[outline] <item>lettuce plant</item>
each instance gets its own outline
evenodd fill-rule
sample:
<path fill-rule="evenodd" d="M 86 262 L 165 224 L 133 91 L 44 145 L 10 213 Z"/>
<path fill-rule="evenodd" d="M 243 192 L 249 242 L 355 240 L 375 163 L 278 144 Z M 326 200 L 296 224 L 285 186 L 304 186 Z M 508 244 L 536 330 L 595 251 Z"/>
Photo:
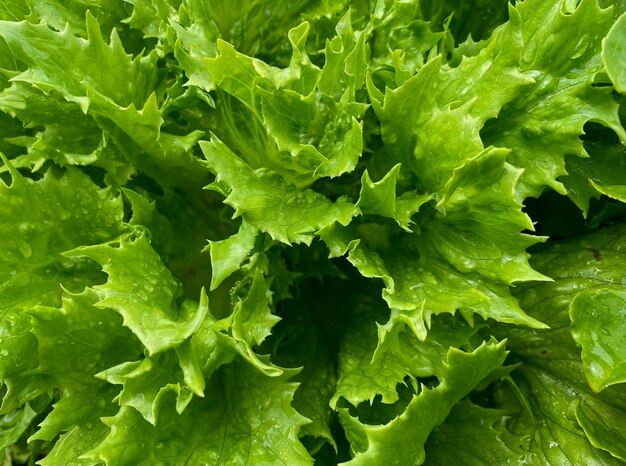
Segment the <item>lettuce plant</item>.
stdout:
<path fill-rule="evenodd" d="M 88 465 L 348 464 L 353 465 L 617 465 L 626 462 L 626 3 L 622 0 L 363 0 L 274 2 L 257 0 L 0 0 L 0 380 L 0 442 L 5 464 Z"/>

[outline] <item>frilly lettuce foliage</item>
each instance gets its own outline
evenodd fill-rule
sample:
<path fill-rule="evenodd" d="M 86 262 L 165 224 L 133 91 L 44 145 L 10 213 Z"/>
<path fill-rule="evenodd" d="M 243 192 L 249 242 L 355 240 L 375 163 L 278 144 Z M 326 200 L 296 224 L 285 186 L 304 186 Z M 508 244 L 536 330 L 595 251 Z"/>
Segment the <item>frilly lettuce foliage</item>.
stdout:
<path fill-rule="evenodd" d="M 619 0 L 445 0 L 264 1 L 253 0 L 0 0 L 0 381 L 0 442 L 5 464 L 86 465 L 350 464 L 361 465 L 457 464 L 616 465 L 626 461 L 626 33 L 626 4 Z"/>

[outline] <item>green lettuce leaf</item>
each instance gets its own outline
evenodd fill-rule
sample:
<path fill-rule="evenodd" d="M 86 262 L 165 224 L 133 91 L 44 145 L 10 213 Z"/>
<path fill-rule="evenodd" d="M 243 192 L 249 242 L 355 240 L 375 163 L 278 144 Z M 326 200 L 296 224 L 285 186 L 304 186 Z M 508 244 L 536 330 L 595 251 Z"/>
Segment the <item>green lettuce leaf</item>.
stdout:
<path fill-rule="evenodd" d="M 85 37 L 87 33 L 85 26 L 85 17 L 88 12 L 95 17 L 100 25 L 110 31 L 128 16 L 125 0 L 104 0 L 95 4 L 85 0 L 71 0 L 67 1 L 53 0 L 25 0 L 24 3 L 31 11 L 30 19 L 32 23 L 33 16 L 56 30 L 61 31 L 67 27 L 75 34 Z M 27 19 L 24 16 L 15 20 Z"/>
<path fill-rule="evenodd" d="M 160 130 L 163 123 L 157 102 L 157 96 L 164 74 L 156 67 L 157 55 L 153 53 L 135 58 L 126 53 L 116 30 L 112 31 L 109 45 L 104 41 L 99 25 L 92 15 L 88 13 L 86 22 L 87 39 L 77 37 L 67 28 L 58 33 L 44 24 L 16 23 L 7 21 L 0 23 L 0 36 L 4 38 L 12 54 L 28 66 L 27 70 L 16 75 L 14 80 L 31 84 L 44 92 L 57 91 L 65 100 L 78 104 L 83 112 L 92 114 L 103 129 L 107 131 L 130 162 L 157 179 L 165 185 L 172 184 L 185 185 L 203 180 L 204 174 L 196 159 L 188 152 L 202 134 L 196 131 L 184 136 L 170 135 Z M 123 75 L 127 84 L 122 85 L 118 77 Z M 172 170 L 177 170 L 178 176 L 172 177 Z"/>
<path fill-rule="evenodd" d="M 53 404 L 53 409 L 42 422 L 39 429 L 29 440 L 53 440 L 61 433 L 61 441 L 57 442 L 42 464 L 90 464 L 78 457 L 100 443 L 108 429 L 99 418 L 117 413 L 117 406 L 113 401 L 116 391 L 113 387 L 93 377 L 95 373 L 123 361 L 131 355 L 141 355 L 141 346 L 128 330 L 122 327 L 119 316 L 108 310 L 101 310 L 94 306 L 98 297 L 93 291 L 87 291 L 81 294 L 64 295 L 61 308 L 39 306 L 29 312 L 33 317 L 33 331 L 38 343 L 38 373 L 46 375 L 52 379 L 52 385 L 61 392 L 61 398 Z M 67 350 L 60 352 L 54 348 L 61 342 Z"/>
<path fill-rule="evenodd" d="M 464 399 L 454 407 L 445 422 L 434 429 L 426 444 L 426 456 L 425 465 L 445 465 L 452 461 L 458 465 L 487 464 L 503 464 L 527 461 L 527 457 L 519 446 L 518 439 L 506 429 L 506 424 L 509 418 L 509 411 L 502 409 L 488 409 L 474 404 Z"/>
<path fill-rule="evenodd" d="M 372 181 L 367 170 L 363 174 L 361 181 L 361 189 L 357 205 L 363 214 L 379 215 L 394 219 L 405 230 L 410 232 L 410 225 L 414 223 L 411 218 L 419 209 L 420 207 L 431 199 L 431 196 L 425 195 L 418 195 L 414 192 L 403 193 L 400 198 L 396 198 L 396 187 L 397 177 L 401 167 L 399 163 L 393 167 L 382 179 L 377 182 Z"/>
<path fill-rule="evenodd" d="M 102 131 L 91 117 L 86 116 L 76 104 L 66 101 L 59 95 L 45 93 L 28 84 L 17 81 L 0 93 L 0 110 L 20 120 L 24 126 L 33 127 L 44 127 L 43 131 L 39 132 L 33 142 L 28 146 L 28 157 L 22 157 L 12 162 L 15 166 L 26 166 L 30 168 L 43 165 L 46 160 L 53 160 L 60 165 L 86 165 L 95 163 L 98 159 L 97 150 L 103 139 Z"/>
<path fill-rule="evenodd" d="M 607 386 L 626 382 L 626 330 L 622 325 L 626 318 L 626 292 L 606 289 L 585 291 L 578 294 L 572 302 L 570 309 L 571 329 L 574 339 L 582 348 L 582 358 L 586 377 L 594 391 L 598 392 Z"/>
<path fill-rule="evenodd" d="M 539 316 L 550 325 L 551 330 L 530 330 L 519 328 L 508 330 L 508 345 L 512 360 L 524 363 L 512 374 L 519 388 L 518 393 L 505 386 L 498 395 L 503 406 L 518 410 L 519 414 L 510 423 L 511 430 L 525 439 L 523 445 L 533 461 L 548 464 L 561 464 L 565 462 L 593 464 L 621 464 L 616 458 L 624 459 L 626 406 L 623 386 L 615 385 L 606 387 L 599 394 L 593 393 L 618 380 L 609 381 L 596 369 L 597 357 L 590 358 L 588 352 L 602 344 L 607 345 L 611 339 L 600 331 L 595 343 L 590 344 L 597 320 L 589 318 L 583 310 L 589 303 L 589 297 L 595 295 L 599 297 L 593 304 L 599 309 L 610 304 L 611 308 L 603 312 L 620 313 L 622 301 L 600 297 L 613 295 L 618 290 L 623 290 L 623 268 L 614 266 L 615 260 L 619 262 L 623 231 L 622 227 L 609 228 L 556 244 L 535 255 L 534 266 L 553 275 L 556 282 L 524 287 L 519 292 L 521 304 L 532 316 Z M 581 362 L 581 351 L 573 336 L 583 344 L 583 358 Z M 522 405 L 516 400 L 520 398 L 527 401 Z"/>
<path fill-rule="evenodd" d="M 614 24 L 605 38 L 602 43 L 602 57 L 604 65 L 611 80 L 616 90 L 624 94 L 626 93 L 626 64 L 623 51 L 623 44 L 626 37 L 626 15 L 623 14 Z"/>
<path fill-rule="evenodd" d="M 337 24 L 337 36 L 327 43 L 325 54 L 325 65 L 321 70 L 311 62 L 304 48 L 310 26 L 306 22 L 288 33 L 293 52 L 289 67 L 284 69 L 272 67 L 261 61 L 237 52 L 232 45 L 218 40 L 218 57 L 205 62 L 212 80 L 217 86 L 243 103 L 249 111 L 250 117 L 258 120 L 279 151 L 289 152 L 298 174 L 309 178 L 309 182 L 319 176 L 335 177 L 353 170 L 362 150 L 362 129 L 358 120 L 367 107 L 355 101 L 355 92 L 364 85 L 366 56 L 365 43 L 367 31 L 353 32 L 348 14 Z M 259 154 L 245 154 L 253 167 Z M 284 169 L 282 161 L 278 159 L 276 168 Z M 263 166 L 275 168 L 264 160 Z"/>
<path fill-rule="evenodd" d="M 211 290 L 215 289 L 227 278 L 236 271 L 240 269 L 243 262 L 251 253 L 254 248 L 257 231 L 256 229 L 244 221 L 237 233 L 226 239 L 219 241 L 210 241 L 207 248 L 211 254 L 211 267 L 212 271 L 211 284 Z"/>
<path fill-rule="evenodd" d="M 123 407 L 116 416 L 103 419 L 111 430 L 99 446 L 83 456 L 93 462 L 103 461 L 109 464 L 126 465 L 146 465 L 166 461 L 178 462 L 179 457 L 190 463 L 205 464 L 269 464 L 280 462 L 291 464 L 312 464 L 312 460 L 298 439 L 298 430 L 308 421 L 293 409 L 291 402 L 296 386 L 286 380 L 294 374 L 288 373 L 281 377 L 268 378 L 245 365 L 234 363 L 225 367 L 217 373 L 208 387 L 204 399 L 196 399 L 181 416 L 177 413 L 171 403 L 163 407 L 157 430 L 132 409 Z M 242 383 L 247 386 L 247 390 L 241 390 Z"/>
<path fill-rule="evenodd" d="M 361 304 L 359 311 L 372 318 L 360 322 L 355 316 L 350 323 L 350 333 L 343 339 L 339 352 L 339 378 L 335 392 L 331 401 L 331 406 L 337 406 L 342 398 L 355 406 L 367 401 L 371 402 L 379 396 L 382 403 L 389 404 L 397 402 L 399 398 L 398 385 L 417 384 L 420 378 L 439 377 L 444 375 L 446 354 L 449 347 L 470 348 L 469 338 L 477 332 L 478 328 L 473 329 L 456 318 L 444 316 L 435 320 L 425 341 L 419 341 L 409 332 L 405 332 L 403 327 L 396 327 L 390 332 L 388 326 L 374 325 L 370 322 L 383 321 L 387 316 L 384 307 L 376 309 L 376 303 L 366 301 Z M 379 347 L 379 337 L 387 339 L 386 344 L 389 350 L 385 352 L 377 351 Z"/>
<path fill-rule="evenodd" d="M 0 450 L 6 458 L 9 454 L 6 449 L 17 443 L 20 438 L 30 426 L 37 413 L 27 403 L 22 409 L 3 415 L 0 419 L 1 430 L 0 437 Z"/>
<path fill-rule="evenodd" d="M 532 79 L 521 74 L 517 69 L 522 44 L 521 19 L 512 9 L 511 21 L 492 36 L 477 56 L 467 58 L 456 69 L 444 64 L 441 55 L 430 61 L 414 76 L 396 89 L 387 89 L 380 103 L 370 86 L 370 97 L 381 123 L 382 136 L 388 151 L 407 168 L 417 173 L 418 187 L 425 191 L 440 193 L 455 169 L 479 154 L 484 148 L 479 131 L 488 119 L 496 117 L 502 106 L 513 99 L 523 87 L 532 83 Z M 430 163 L 432 154 L 436 154 L 437 164 Z"/>
<path fill-rule="evenodd" d="M 382 79 L 390 87 L 396 87 L 415 74 L 423 65 L 435 47 L 444 38 L 444 33 L 433 31 L 431 26 L 422 13 L 423 2 L 415 1 L 401 1 L 390 0 L 383 2 L 378 2 L 374 8 L 371 15 L 373 34 L 371 64 L 371 71 L 377 78 Z M 393 75 L 387 76 L 393 68 Z"/>
<path fill-rule="evenodd" d="M 393 311 L 390 320 L 403 325 L 408 323 L 420 339 L 424 339 L 432 314 L 461 312 L 471 323 L 473 313 L 500 321 L 540 327 L 542 323 L 526 315 L 511 295 L 507 285 L 517 281 L 545 280 L 544 276 L 531 269 L 525 249 L 539 239 L 521 234 L 519 229 L 533 227 L 515 199 L 514 191 L 520 172 L 505 162 L 506 150 L 488 149 L 455 171 L 437 209 L 428 209 L 417 223 L 419 230 L 409 235 L 396 233 L 386 227 L 367 223 L 355 228 L 342 229 L 336 225 L 321 231 L 321 237 L 328 244 L 332 258 L 348 253 L 347 257 L 365 276 L 381 278 L 386 286 L 383 296 Z"/>
<path fill-rule="evenodd" d="M 166 39 L 168 28 L 168 22 L 170 17 L 174 17 L 177 12 L 174 4 L 167 0 L 151 0 L 147 1 L 125 0 L 126 3 L 132 5 L 132 15 L 126 19 L 131 28 L 142 31 L 144 38 L 151 38 Z"/>
<path fill-rule="evenodd" d="M 217 26 L 223 39 L 237 48 L 241 53 L 251 56 L 256 56 L 265 61 L 271 60 L 276 66 L 285 66 L 289 63 L 291 50 L 286 38 L 290 30 L 307 20 L 324 22 L 320 28 L 320 40 L 315 42 L 323 48 L 324 41 L 328 36 L 333 37 L 332 27 L 333 21 L 328 22 L 338 15 L 343 15 L 348 8 L 350 2 L 343 0 L 332 2 L 326 0 L 321 2 L 312 2 L 308 0 L 296 0 L 292 2 L 279 4 L 270 0 L 212 0 L 204 3 L 209 6 L 211 17 Z M 330 27 L 330 31 L 325 30 Z"/>
<path fill-rule="evenodd" d="M 16 76 L 14 80 L 30 83 L 44 91 L 57 90 L 66 100 L 78 103 L 85 112 L 89 106 L 89 100 L 86 95 L 86 88 L 99 92 L 121 106 L 135 105 L 142 107 L 160 77 L 155 68 L 155 56 L 151 54 L 145 57 L 135 60 L 125 52 L 119 37 L 114 30 L 111 35 L 111 42 L 108 46 L 102 37 L 99 24 L 92 15 L 88 13 L 86 24 L 88 39 L 76 37 L 71 29 L 66 28 L 61 32 L 54 31 L 45 24 L 33 24 L 26 22 L 15 22 L 5 21 L 0 24 L 0 33 L 14 56 L 24 63 L 29 68 Z M 127 85 L 121 86 L 118 77 L 121 73 L 125 74 Z"/>
<path fill-rule="evenodd" d="M 579 138 L 583 133 L 583 126 L 590 121 L 600 123 L 612 129 L 625 142 L 626 136 L 617 116 L 617 105 L 612 97 L 610 88 L 594 87 L 594 76 L 604 69 L 599 55 L 602 37 L 608 33 L 613 21 L 611 9 L 601 10 L 595 0 L 586 0 L 573 7 L 564 2 L 547 2 L 527 0 L 515 7 L 521 17 L 523 42 L 519 66 L 526 76 L 534 80 L 534 84 L 521 90 L 518 96 L 504 107 L 496 119 L 488 122 L 481 134 L 486 143 L 513 149 L 509 160 L 512 164 L 525 170 L 521 180 L 520 195 L 536 197 L 547 186 L 565 195 L 565 190 L 558 178 L 566 174 L 564 156 L 574 154 L 583 157 L 587 155 Z"/>
<path fill-rule="evenodd" d="M 571 335 L 593 331 L 593 324 L 589 326 L 591 313 L 584 313 L 582 306 L 589 305 L 589 294 L 612 293 L 611 287 L 621 288 L 623 271 L 613 265 L 620 259 L 606 252 L 619 251 L 623 236 L 620 229 L 609 229 L 547 246 L 534 255 L 534 264 L 538 269 L 555 276 L 555 282 L 521 286 L 517 294 L 524 309 L 534 316 L 540 316 L 552 328 L 538 330 L 492 326 L 486 331 L 507 336 L 508 360 L 519 364 L 510 376 L 496 382 L 487 398 L 478 395 L 474 398 L 483 404 L 488 398 L 489 408 L 466 402 L 460 403 L 441 426 L 435 429 L 426 446 L 427 464 L 444 464 L 452 458 L 459 464 L 592 464 L 605 465 L 622 464 L 626 410 L 624 391 L 614 384 L 597 394 L 587 382 L 588 363 L 580 359 L 580 349 Z M 570 314 L 586 318 L 585 324 L 570 322 Z M 620 309 L 621 303 L 612 302 L 612 309 Z M 595 300 L 594 305 L 603 306 L 602 300 Z"/>
<path fill-rule="evenodd" d="M 591 199 L 600 199 L 602 194 L 623 201 L 623 192 L 621 198 L 619 192 L 623 185 L 623 181 L 626 174 L 626 147 L 619 142 L 615 136 L 605 131 L 599 131 L 595 127 L 596 131 L 589 131 L 589 139 L 584 146 L 589 156 L 584 158 L 574 156 L 566 158 L 566 168 L 569 174 L 561 179 L 567 189 L 569 198 L 586 214 L 589 210 Z"/>
<path fill-rule="evenodd" d="M 8 0 L 0 6 L 0 19 L 10 21 L 19 21 L 24 19 L 29 15 L 30 11 L 28 4 L 18 0 Z"/>
<path fill-rule="evenodd" d="M 176 33 L 177 40 L 174 45 L 174 54 L 180 65 L 185 71 L 188 80 L 187 85 L 199 87 L 206 91 L 214 90 L 214 86 L 211 76 L 205 72 L 204 60 L 208 58 L 215 58 L 217 54 L 217 38 L 221 35 L 214 21 L 214 17 L 211 13 L 211 2 L 204 0 L 184 0 L 181 5 L 178 14 L 179 18 L 176 22 L 169 18 L 169 23 Z M 137 5 L 141 5 L 145 2 L 137 2 Z M 163 5 L 159 9 L 164 10 Z M 153 21 L 153 15 L 149 21 Z"/>
<path fill-rule="evenodd" d="M 123 385 L 123 390 L 115 399 L 120 405 L 134 408 L 149 422 L 155 426 L 158 422 L 162 407 L 170 393 L 176 397 L 176 411 L 181 414 L 192 400 L 194 392 L 202 397 L 204 389 L 204 379 L 199 377 L 200 384 L 190 383 L 185 378 L 183 356 L 179 365 L 177 354 L 170 351 L 136 361 L 122 363 L 98 373 L 97 377 L 113 385 L 118 384 Z"/>
<path fill-rule="evenodd" d="M 357 212 L 356 207 L 345 199 L 339 199 L 333 202 L 311 189 L 299 189 L 282 179 L 279 174 L 265 170 L 254 170 L 230 150 L 225 144 L 215 138 L 210 142 L 202 142 L 201 146 L 211 170 L 216 174 L 217 182 L 210 187 L 225 195 L 225 203 L 235 208 L 235 216 L 239 216 L 259 230 L 267 233 L 274 239 L 288 244 L 293 242 L 310 244 L 314 237 L 313 234 L 323 228 L 336 222 L 346 225 Z"/>
<path fill-rule="evenodd" d="M 1 323 L 0 331 L 3 342 L 3 356 L 0 360 L 0 373 L 3 379 L 12 374 L 17 376 L 36 365 L 36 341 L 30 331 L 30 320 L 24 311 L 35 305 L 57 305 L 61 303 L 62 286 L 70 290 L 80 291 L 86 285 L 97 283 L 101 278 L 99 271 L 87 262 L 63 257 L 62 253 L 81 245 L 96 244 L 113 238 L 123 231 L 121 198 L 111 196 L 108 191 L 98 188 L 88 177 L 77 170 L 71 169 L 64 173 L 48 170 L 40 181 L 35 181 L 24 177 L 8 164 L 13 180 L 11 186 L 0 183 L 0 194 L 3 206 L 0 222 L 0 234 L 3 244 L 3 254 L 0 260 L 0 278 L 3 284 L 0 300 Z M 15 402 L 17 407 L 27 400 L 21 397 L 34 398 L 42 388 L 31 389 L 29 394 L 18 388 L 28 381 L 4 380 L 10 390 L 4 398 L 2 411 L 6 412 Z M 13 400 L 15 395 L 20 401 Z"/>
<path fill-rule="evenodd" d="M 442 0 L 298 0 L 286 3 L 261 0 L 7 0 L 0 3 L 0 257 L 0 451 L 6 464 L 78 465 L 281 464 L 458 464 L 617 465 L 626 461 L 625 230 L 626 129 L 623 47 L 625 0 Z"/>
<path fill-rule="evenodd" d="M 443 421 L 457 402 L 473 389 L 492 371 L 502 364 L 506 355 L 503 343 L 490 342 L 482 345 L 472 352 L 467 353 L 454 348 L 448 349 L 438 387 L 430 388 L 422 385 L 419 393 L 411 400 L 403 413 L 385 425 L 367 425 L 350 416 L 346 410 L 340 410 L 342 422 L 356 454 L 352 460 L 345 464 L 370 464 L 374 463 L 399 464 L 421 464 L 425 458 L 424 444 L 432 429 Z"/>
<path fill-rule="evenodd" d="M 151 355 L 179 346 L 199 328 L 208 310 L 208 300 L 205 293 L 200 295 L 199 303 L 184 301 L 178 306 L 176 302 L 182 294 L 179 283 L 164 265 L 158 255 L 151 247 L 145 233 L 138 232 L 108 244 L 81 247 L 65 254 L 69 257 L 87 257 L 98 262 L 109 277 L 106 283 L 93 288 L 101 296 L 96 306 L 115 310 L 123 317 L 125 326 L 131 329 Z M 142 277 L 133 280 L 129 277 Z"/>

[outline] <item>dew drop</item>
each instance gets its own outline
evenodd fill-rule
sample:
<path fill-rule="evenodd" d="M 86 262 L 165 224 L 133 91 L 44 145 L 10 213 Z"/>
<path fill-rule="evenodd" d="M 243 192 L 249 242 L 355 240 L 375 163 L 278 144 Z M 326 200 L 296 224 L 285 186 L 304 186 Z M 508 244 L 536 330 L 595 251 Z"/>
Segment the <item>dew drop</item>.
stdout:
<path fill-rule="evenodd" d="M 589 46 L 590 41 L 587 35 L 583 35 L 578 41 L 573 50 L 572 54 L 570 55 L 571 59 L 576 59 L 581 57 L 586 51 Z"/>
<path fill-rule="evenodd" d="M 60 220 L 66 220 L 70 218 L 71 217 L 71 213 L 60 204 L 59 205 L 58 203 L 56 212 Z"/>
<path fill-rule="evenodd" d="M 23 240 L 19 239 L 17 241 L 17 246 L 18 250 L 22 255 L 26 260 L 32 256 L 32 248 L 29 243 Z"/>

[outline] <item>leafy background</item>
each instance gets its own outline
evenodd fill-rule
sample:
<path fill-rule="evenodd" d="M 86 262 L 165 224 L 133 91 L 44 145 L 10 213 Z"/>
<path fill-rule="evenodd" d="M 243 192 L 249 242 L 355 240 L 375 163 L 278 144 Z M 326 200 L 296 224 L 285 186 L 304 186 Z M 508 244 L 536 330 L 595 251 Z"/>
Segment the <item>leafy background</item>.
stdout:
<path fill-rule="evenodd" d="M 626 268 L 626 129 L 626 5 L 623 0 L 428 1 L 408 0 L 266 2 L 251 0 L 0 0 L 0 234 L 0 376 L 1 380 L 0 441 L 5 464 L 77 465 L 280 464 L 622 464 L 626 459 Z"/>

